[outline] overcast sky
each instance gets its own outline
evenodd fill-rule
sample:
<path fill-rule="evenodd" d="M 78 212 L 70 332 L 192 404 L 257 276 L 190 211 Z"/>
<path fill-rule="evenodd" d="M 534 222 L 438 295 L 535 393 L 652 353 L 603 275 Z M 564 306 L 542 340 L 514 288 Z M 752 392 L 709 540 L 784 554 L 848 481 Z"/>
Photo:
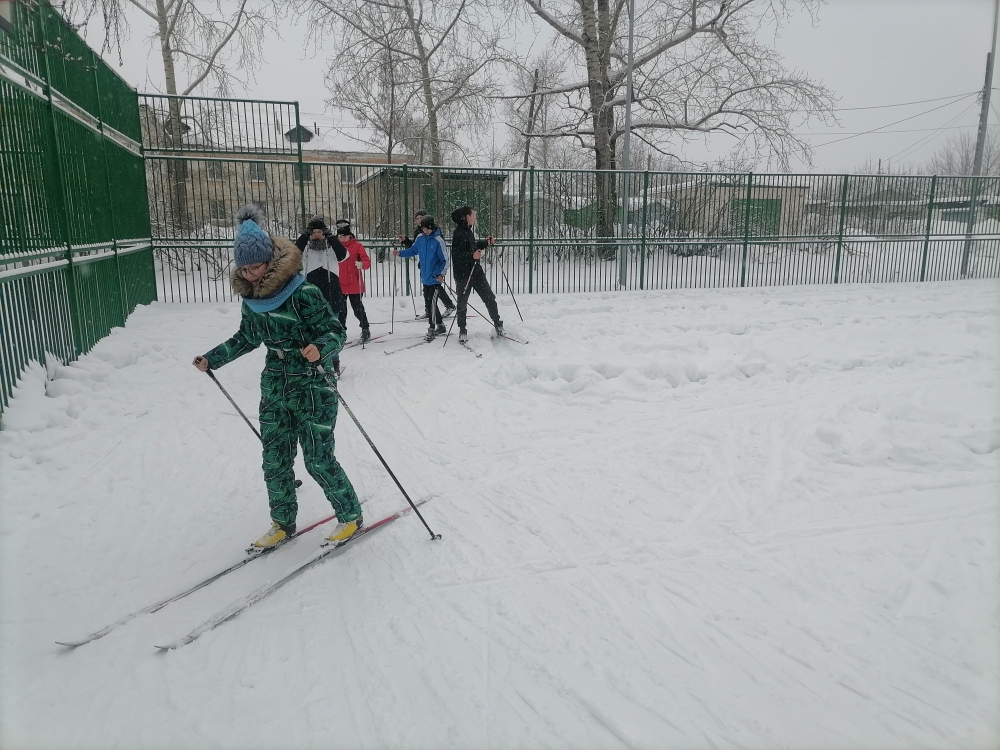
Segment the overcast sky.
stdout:
<path fill-rule="evenodd" d="M 977 94 L 982 89 L 992 26 L 993 0 L 830 0 L 820 10 L 817 24 L 801 11 L 771 40 L 791 68 L 804 71 L 833 90 L 838 97 L 840 127 L 798 127 L 814 147 L 814 171 L 831 172 L 853 171 L 870 159 L 900 166 L 923 163 L 950 134 L 975 131 L 979 113 Z M 305 49 L 306 26 L 292 18 L 281 24 L 281 35 L 266 42 L 263 64 L 255 79 L 240 95 L 264 99 L 298 100 L 305 111 L 319 111 L 330 94 L 323 83 L 327 57 L 335 50 L 331 39 L 322 50 Z M 131 39 L 123 46 L 124 67 L 118 67 L 117 53 L 105 56 L 139 91 L 162 88 L 162 66 L 157 47 L 143 40 L 149 28 L 137 17 Z M 713 159 L 725 154 L 730 142 L 726 136 L 713 136 L 706 145 L 687 146 L 685 155 L 692 159 Z M 529 25 L 521 25 L 518 47 L 525 48 L 544 42 L 544 31 L 536 37 Z M 103 33 L 96 27 L 89 30 L 91 41 L 98 47 Z M 499 142 L 506 136 L 500 127 L 496 136 Z M 911 102 L 923 102 L 904 106 L 884 106 Z M 877 133 L 854 135 L 877 128 Z M 1000 98 L 992 107 L 1000 112 Z M 991 124 L 998 120 L 991 112 Z"/>

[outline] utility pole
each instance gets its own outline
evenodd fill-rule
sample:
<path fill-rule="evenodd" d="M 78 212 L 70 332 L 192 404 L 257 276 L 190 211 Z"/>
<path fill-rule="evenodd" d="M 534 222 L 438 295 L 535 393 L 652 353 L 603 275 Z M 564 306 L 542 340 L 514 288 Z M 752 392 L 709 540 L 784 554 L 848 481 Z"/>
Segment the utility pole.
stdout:
<path fill-rule="evenodd" d="M 633 86 L 634 46 L 635 0 L 628 0 L 629 12 L 628 55 L 626 83 L 625 127 L 621 168 L 623 172 L 622 189 L 622 201 L 618 266 L 619 270 L 619 285 L 625 287 L 627 280 L 627 253 L 624 243 L 628 225 L 631 181 L 629 172 L 631 168 L 630 155 L 631 117 Z"/>
<path fill-rule="evenodd" d="M 961 276 L 967 276 L 973 241 L 973 236 L 981 186 L 982 163 L 987 135 L 988 120 L 997 38 L 998 17 L 1000 17 L 1000 0 L 995 0 L 994 15 L 991 42 L 991 50 L 987 58 L 985 82 L 982 95 L 981 110 L 975 155 L 972 174 L 967 231 L 961 262 Z"/>

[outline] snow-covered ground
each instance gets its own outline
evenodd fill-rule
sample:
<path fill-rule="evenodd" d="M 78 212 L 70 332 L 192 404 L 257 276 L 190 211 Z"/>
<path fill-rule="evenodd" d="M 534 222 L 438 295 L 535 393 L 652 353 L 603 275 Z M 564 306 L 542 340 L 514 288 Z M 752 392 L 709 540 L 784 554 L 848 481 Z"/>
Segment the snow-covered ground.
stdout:
<path fill-rule="evenodd" d="M 457 346 L 422 346 L 387 358 L 382 352 L 423 331 L 421 324 L 399 324 L 386 342 L 347 352 L 342 392 L 412 495 L 433 497 L 424 514 L 443 539 L 433 543 L 413 516 L 372 534 L 189 646 L 166 654 L 153 650 L 315 551 L 318 531 L 180 602 L 72 651 L 53 641 L 81 636 L 241 558 L 244 546 L 269 526 L 256 440 L 213 384 L 188 362 L 237 328 L 235 303 L 145 307 L 76 364 L 29 371 L 9 408 L 0 438 L 0 746 L 7 748 L 602 747 L 697 748 L 995 748 L 1000 735 L 1000 283 L 980 281 L 520 297 L 525 324 L 502 297 L 504 317 L 531 345 L 489 341 L 482 320 L 469 321 L 480 360 Z M 337 429 L 339 453 L 374 519 L 404 502 L 343 412 Z M 261 353 L 218 371 L 220 380 L 253 415 Z M 330 508 L 309 478 L 301 491 L 301 523 L 327 515 Z M 372 320 L 388 321 L 389 300 L 371 300 Z"/>

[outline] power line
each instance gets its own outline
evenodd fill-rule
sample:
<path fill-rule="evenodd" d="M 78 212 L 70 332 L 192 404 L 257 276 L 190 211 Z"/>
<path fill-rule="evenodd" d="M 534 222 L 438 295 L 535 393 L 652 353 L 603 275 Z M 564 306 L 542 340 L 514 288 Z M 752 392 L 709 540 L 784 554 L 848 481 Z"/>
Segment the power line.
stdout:
<path fill-rule="evenodd" d="M 811 148 L 819 148 L 823 147 L 880 131 L 893 126 L 950 106 L 961 100 L 955 100 L 925 111 L 896 121 L 885 125 L 832 141 L 812 147 Z M 968 97 L 975 94 L 977 92 L 973 92 L 964 96 Z M 804 148 L 799 150 L 806 150 Z"/>
<path fill-rule="evenodd" d="M 835 108 L 831 111 L 852 111 L 876 109 L 890 108 L 942 101 L 949 99 L 960 99 L 975 94 L 979 94 L 979 90 L 962 94 L 903 103 L 857 107 L 839 108 Z M 825 110 L 799 110 L 802 111 L 827 111 Z"/>
<path fill-rule="evenodd" d="M 941 132 L 946 129 L 946 126 L 962 117 L 977 105 L 975 101 L 955 117 L 943 126 L 930 134 L 920 139 L 913 144 L 894 155 L 888 158 L 890 162 L 904 154 L 908 157 L 927 144 L 937 136 Z"/>
<path fill-rule="evenodd" d="M 978 128 L 978 125 L 963 125 L 959 126 L 953 126 L 933 128 L 895 130 L 884 130 L 873 133 L 878 135 L 923 132 L 936 132 L 940 130 L 951 129 L 961 129 Z M 842 132 L 820 133 L 810 132 L 808 133 L 796 133 L 796 135 L 821 136 L 826 136 L 859 135 L 867 134 L 867 132 L 857 132 L 853 133 L 847 132 Z"/>

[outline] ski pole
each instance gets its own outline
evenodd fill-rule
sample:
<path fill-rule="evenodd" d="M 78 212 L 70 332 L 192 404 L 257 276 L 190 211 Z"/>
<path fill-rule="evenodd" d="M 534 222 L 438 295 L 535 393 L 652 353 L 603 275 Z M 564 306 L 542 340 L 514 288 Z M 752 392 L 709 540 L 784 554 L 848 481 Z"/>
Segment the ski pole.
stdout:
<path fill-rule="evenodd" d="M 470 286 L 472 277 L 476 268 L 479 264 L 479 259 L 475 259 L 475 261 L 469 275 L 465 285 L 464 289 L 471 297 L 471 291 Z M 452 319 L 449 329 L 442 347 L 446 346 L 458 316 L 457 311 L 456 314 Z M 453 288 L 452 290 L 456 295 L 456 306 L 461 307 L 461 297 Z M 468 306 L 468 295 L 466 298 L 466 306 Z"/>
<path fill-rule="evenodd" d="M 485 320 L 488 319 L 483 313 L 469 303 L 467 301 L 467 307 L 473 311 L 477 315 Z M 457 295 L 456 291 L 448 285 L 448 289 Z"/>
<path fill-rule="evenodd" d="M 340 393 L 335 381 L 331 380 L 324 367 L 320 363 L 316 369 L 323 375 L 327 382 L 337 395 L 338 399 L 358 428 L 394 482 L 429 533 L 432 540 L 441 540 L 441 535 L 433 532 L 420 512 L 380 452 Z"/>
<path fill-rule="evenodd" d="M 521 313 L 510 283 L 503 267 L 503 263 L 499 263 L 500 271 L 503 276 L 521 321 L 522 322 L 524 321 L 523 316 Z M 503 252 L 501 252 L 496 262 L 502 261 L 503 256 Z"/>
<path fill-rule="evenodd" d="M 395 299 L 397 287 L 396 280 L 396 274 L 395 262 L 391 260 L 393 256 L 390 254 L 390 262 L 393 263 L 392 268 L 392 275 L 390 282 L 392 285 L 392 306 L 390 324 L 390 334 L 394 333 L 394 321 Z"/>
<path fill-rule="evenodd" d="M 258 429 L 253 425 L 246 415 L 240 408 L 228 392 L 217 379 L 212 370 L 208 369 L 206 372 L 212 380 L 218 387 L 231 404 L 258 438 L 258 439 L 262 441 L 262 436 Z"/>
<path fill-rule="evenodd" d="M 263 445 L 263 439 L 260 432 L 251 422 L 246 415 L 240 408 L 228 392 L 218 380 L 211 369 L 205 371 L 218 387 L 261 442 Z M 302 481 L 296 478 L 293 483 L 296 488 L 301 487 Z"/>

